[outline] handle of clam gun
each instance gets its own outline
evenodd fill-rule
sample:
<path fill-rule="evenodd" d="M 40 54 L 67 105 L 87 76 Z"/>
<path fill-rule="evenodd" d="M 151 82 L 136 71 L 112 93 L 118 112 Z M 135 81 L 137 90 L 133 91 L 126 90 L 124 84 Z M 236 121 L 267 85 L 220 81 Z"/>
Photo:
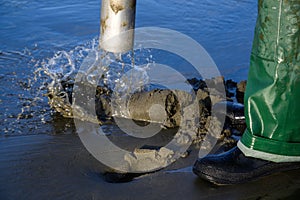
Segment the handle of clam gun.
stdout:
<path fill-rule="evenodd" d="M 102 0 L 101 11 L 100 49 L 109 52 L 118 53 L 122 53 L 127 52 L 133 49 L 134 39 L 135 16 L 136 10 L 136 0 Z"/>

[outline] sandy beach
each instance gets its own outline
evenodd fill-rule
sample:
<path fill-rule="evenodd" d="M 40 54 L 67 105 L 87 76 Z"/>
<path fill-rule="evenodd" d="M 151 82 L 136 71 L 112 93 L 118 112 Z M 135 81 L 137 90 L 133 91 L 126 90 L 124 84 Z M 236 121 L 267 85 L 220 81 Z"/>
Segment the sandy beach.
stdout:
<path fill-rule="evenodd" d="M 145 175 L 135 178 L 132 182 L 124 183 L 107 183 L 104 179 L 102 174 L 107 168 L 91 156 L 85 148 L 76 134 L 72 133 L 66 135 L 36 135 L 4 137 L 0 137 L 0 199 L 6 200 L 15 199 L 83 199 L 160 199 L 238 199 L 294 199 L 300 195 L 300 170 L 291 171 L 274 175 L 260 180 L 245 184 L 226 186 L 216 186 L 201 180 L 191 172 L 191 167 L 196 156 L 193 151 L 187 158 L 180 159 L 175 163 L 167 168 L 155 173 Z"/>

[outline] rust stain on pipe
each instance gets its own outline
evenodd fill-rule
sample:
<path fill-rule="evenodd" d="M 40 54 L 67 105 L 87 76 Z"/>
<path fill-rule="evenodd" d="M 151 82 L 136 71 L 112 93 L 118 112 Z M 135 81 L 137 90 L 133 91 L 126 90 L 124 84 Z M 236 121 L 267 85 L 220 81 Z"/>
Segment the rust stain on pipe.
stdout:
<path fill-rule="evenodd" d="M 107 16 L 103 19 L 101 19 L 101 30 L 102 28 L 101 32 L 104 33 L 107 27 L 106 22 L 108 18 L 108 16 Z"/>
<path fill-rule="evenodd" d="M 124 27 L 125 27 L 129 24 L 128 23 L 124 21 L 125 22 L 122 22 L 121 26 Z"/>
<path fill-rule="evenodd" d="M 136 0 L 135 0 L 131 2 L 130 7 L 131 9 L 135 9 L 136 5 Z"/>
<path fill-rule="evenodd" d="M 124 5 L 122 5 L 119 1 L 115 0 L 111 0 L 110 2 L 110 6 L 114 13 L 116 14 L 120 11 L 124 10 L 125 9 Z"/>

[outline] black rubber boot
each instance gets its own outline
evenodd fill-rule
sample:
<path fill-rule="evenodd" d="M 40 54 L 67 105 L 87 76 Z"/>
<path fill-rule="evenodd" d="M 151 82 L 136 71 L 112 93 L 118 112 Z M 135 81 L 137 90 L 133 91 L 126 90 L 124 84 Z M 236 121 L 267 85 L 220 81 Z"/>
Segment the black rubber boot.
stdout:
<path fill-rule="evenodd" d="M 225 185 L 243 183 L 258 179 L 258 178 L 269 175 L 274 173 L 296 169 L 300 169 L 300 162 L 285 162 L 277 163 L 254 158 L 245 156 L 238 147 L 234 147 L 234 148 L 227 152 L 217 155 L 210 155 L 203 158 L 197 160 L 193 167 L 193 172 L 201 178 L 208 181 L 218 185 Z"/>

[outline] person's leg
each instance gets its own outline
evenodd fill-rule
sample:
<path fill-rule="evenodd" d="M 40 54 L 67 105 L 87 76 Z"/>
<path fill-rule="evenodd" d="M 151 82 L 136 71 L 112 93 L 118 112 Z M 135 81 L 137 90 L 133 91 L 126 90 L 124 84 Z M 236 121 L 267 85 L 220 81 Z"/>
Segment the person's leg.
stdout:
<path fill-rule="evenodd" d="M 258 0 L 258 15 L 253 45 L 245 98 L 245 113 L 247 129 L 238 144 L 238 147 L 222 155 L 209 156 L 198 160 L 194 166 L 194 172 L 198 175 L 215 183 L 224 184 L 237 183 L 251 180 L 270 173 L 279 171 L 292 169 L 300 167 L 300 124 L 300 104 L 298 99 L 300 99 L 300 0 Z"/>
<path fill-rule="evenodd" d="M 300 161 L 300 56 L 300 0 L 291 0 L 287 1 L 281 0 L 259 0 L 259 13 L 251 57 L 250 69 L 248 79 L 245 97 L 245 112 L 247 129 L 238 145 L 244 153 L 260 158 L 278 162 L 287 161 Z"/>

